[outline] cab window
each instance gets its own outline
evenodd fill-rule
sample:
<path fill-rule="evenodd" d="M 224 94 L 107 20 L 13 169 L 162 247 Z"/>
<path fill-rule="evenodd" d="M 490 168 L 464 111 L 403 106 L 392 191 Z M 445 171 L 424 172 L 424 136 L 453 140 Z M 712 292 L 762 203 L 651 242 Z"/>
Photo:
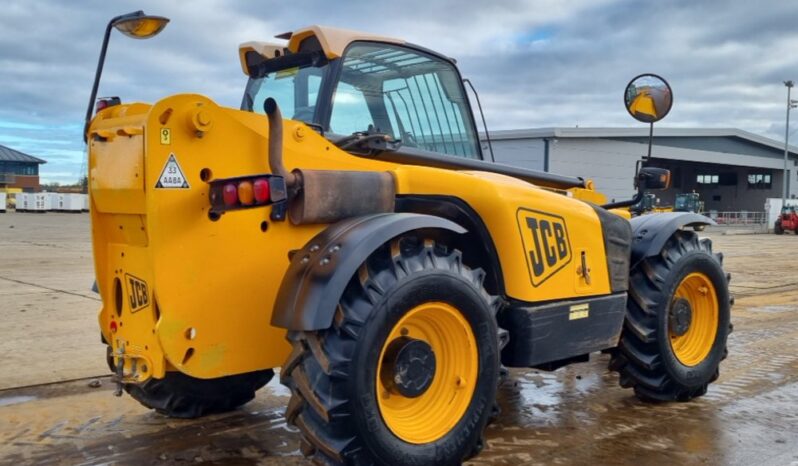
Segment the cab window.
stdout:
<path fill-rule="evenodd" d="M 452 64 L 435 56 L 411 49 L 386 44 L 366 43 L 354 43 L 344 55 L 340 79 L 333 94 L 329 132 L 340 135 L 348 135 L 355 132 L 375 131 L 388 134 L 402 142 L 402 146 L 443 154 L 471 158 L 479 158 L 478 142 L 470 112 L 459 76 Z"/>

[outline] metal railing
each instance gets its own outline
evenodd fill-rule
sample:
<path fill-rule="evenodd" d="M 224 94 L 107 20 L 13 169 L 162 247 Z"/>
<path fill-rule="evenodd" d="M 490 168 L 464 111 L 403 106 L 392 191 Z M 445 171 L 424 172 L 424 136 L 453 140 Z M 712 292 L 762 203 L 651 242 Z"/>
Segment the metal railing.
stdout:
<path fill-rule="evenodd" d="M 15 183 L 16 179 L 16 175 L 11 173 L 0 173 L 0 184 L 11 184 Z"/>
<path fill-rule="evenodd" d="M 735 211 L 729 211 L 723 212 L 712 211 L 708 212 L 702 212 L 702 214 L 714 220 L 718 225 L 733 226 L 752 226 L 767 227 L 767 212 Z"/>

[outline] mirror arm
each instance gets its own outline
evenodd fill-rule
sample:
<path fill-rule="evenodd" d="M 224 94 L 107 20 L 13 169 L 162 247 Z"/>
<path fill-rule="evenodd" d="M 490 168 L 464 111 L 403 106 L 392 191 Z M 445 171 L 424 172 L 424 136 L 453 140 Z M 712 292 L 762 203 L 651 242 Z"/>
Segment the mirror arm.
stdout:
<path fill-rule="evenodd" d="M 94 105 L 97 95 L 100 78 L 103 70 L 107 49 L 112 29 L 115 23 L 123 19 L 130 17 L 142 16 L 144 12 L 139 10 L 139 11 L 117 16 L 111 19 L 108 23 L 105 31 L 97 66 L 93 85 L 86 113 L 83 135 L 84 143 L 87 143 L 87 133 L 93 113 Z"/>
<path fill-rule="evenodd" d="M 644 186 L 641 182 L 638 187 L 638 191 L 632 198 L 628 200 L 615 202 L 602 205 L 601 207 L 606 210 L 618 208 L 628 207 L 636 204 L 641 201 L 644 195 Z"/>

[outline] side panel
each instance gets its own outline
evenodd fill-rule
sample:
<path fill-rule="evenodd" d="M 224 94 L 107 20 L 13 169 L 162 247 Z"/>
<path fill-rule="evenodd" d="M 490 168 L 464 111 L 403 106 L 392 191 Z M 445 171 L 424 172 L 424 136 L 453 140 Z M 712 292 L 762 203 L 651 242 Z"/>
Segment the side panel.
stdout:
<path fill-rule="evenodd" d="M 426 167 L 402 166 L 395 170 L 398 194 L 433 195 L 449 195 L 461 199 L 474 209 L 487 226 L 498 253 L 504 278 L 505 293 L 511 298 L 528 302 L 550 301 L 578 296 L 604 295 L 611 293 L 601 223 L 597 214 L 589 204 L 561 194 L 544 190 L 517 179 L 493 173 L 442 171 Z"/>

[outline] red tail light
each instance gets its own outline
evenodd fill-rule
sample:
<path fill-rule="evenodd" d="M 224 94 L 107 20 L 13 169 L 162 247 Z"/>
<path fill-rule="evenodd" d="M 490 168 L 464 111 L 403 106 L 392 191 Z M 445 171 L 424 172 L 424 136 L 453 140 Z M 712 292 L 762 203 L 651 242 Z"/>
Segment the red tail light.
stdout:
<path fill-rule="evenodd" d="M 209 198 L 211 206 L 210 211 L 216 213 L 222 213 L 226 211 L 264 206 L 282 202 L 286 200 L 286 192 L 285 183 L 282 177 L 271 175 L 253 175 L 209 181 Z"/>
<path fill-rule="evenodd" d="M 255 201 L 260 204 L 270 201 L 270 189 L 268 180 L 264 178 L 259 178 L 254 183 L 254 193 Z"/>
<path fill-rule="evenodd" d="M 223 186 L 223 201 L 226 206 L 230 207 L 235 206 L 238 202 L 238 190 L 236 185 L 232 183 L 228 183 Z"/>

